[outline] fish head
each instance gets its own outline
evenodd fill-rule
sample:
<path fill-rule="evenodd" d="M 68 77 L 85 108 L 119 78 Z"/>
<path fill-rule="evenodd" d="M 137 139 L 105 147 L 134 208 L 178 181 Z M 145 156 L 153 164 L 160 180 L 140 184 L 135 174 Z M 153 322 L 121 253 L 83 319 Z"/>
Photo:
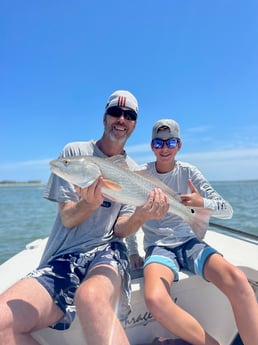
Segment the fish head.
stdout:
<path fill-rule="evenodd" d="M 90 186 L 101 174 L 99 167 L 94 163 L 88 160 L 84 156 L 78 157 L 61 158 L 54 160 L 50 161 L 50 166 L 51 172 L 71 183 L 82 188 Z"/>

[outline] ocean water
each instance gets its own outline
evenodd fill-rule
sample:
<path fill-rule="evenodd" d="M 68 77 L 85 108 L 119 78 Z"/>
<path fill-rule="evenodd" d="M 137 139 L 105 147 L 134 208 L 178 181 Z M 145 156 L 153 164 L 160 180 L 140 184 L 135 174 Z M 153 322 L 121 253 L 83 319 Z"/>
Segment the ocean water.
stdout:
<path fill-rule="evenodd" d="M 48 201 L 42 197 L 45 186 L 43 185 L 12 185 L 8 186 L 2 185 L 0 188 L 0 244 L 1 248 L 0 253 L 0 264 L 21 250 L 25 248 L 26 244 L 36 239 L 47 237 L 51 230 L 55 218 L 57 206 L 56 203 Z"/>
<path fill-rule="evenodd" d="M 232 205 L 234 213 L 232 218 L 229 220 L 221 220 L 214 217 L 210 218 L 212 222 L 251 234 L 258 236 L 258 180 L 251 181 L 241 181 L 219 182 L 213 182 L 212 185 L 216 190 L 219 193 Z"/>
<path fill-rule="evenodd" d="M 44 238 L 49 235 L 55 218 L 57 206 L 56 203 L 48 201 L 42 197 L 45 185 L 9 185 L 11 186 L 0 185 L 0 192 L 0 264 L 21 250 L 25 248 L 26 244 L 38 238 Z M 235 229 L 250 233 L 258 236 L 258 180 L 254 181 L 214 182 L 212 184 L 215 188 L 224 198 L 230 202 L 234 210 L 234 214 L 232 220 L 220 220 L 215 218 L 211 218 L 212 222 Z"/>

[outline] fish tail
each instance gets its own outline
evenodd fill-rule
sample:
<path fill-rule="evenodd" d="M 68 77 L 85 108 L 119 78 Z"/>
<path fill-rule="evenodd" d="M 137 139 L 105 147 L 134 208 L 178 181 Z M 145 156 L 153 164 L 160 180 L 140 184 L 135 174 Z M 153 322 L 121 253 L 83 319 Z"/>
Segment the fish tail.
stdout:
<path fill-rule="evenodd" d="M 195 216 L 194 216 L 189 224 L 191 227 L 193 231 L 199 240 L 202 240 L 204 237 L 207 231 L 209 223 L 209 219 L 212 212 L 210 209 L 204 208 L 198 208 L 194 209 Z"/>

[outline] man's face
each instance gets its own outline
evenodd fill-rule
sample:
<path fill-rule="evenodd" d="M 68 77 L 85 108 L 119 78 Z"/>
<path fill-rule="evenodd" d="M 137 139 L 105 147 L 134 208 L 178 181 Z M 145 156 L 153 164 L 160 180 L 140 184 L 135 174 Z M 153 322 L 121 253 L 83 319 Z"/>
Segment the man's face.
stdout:
<path fill-rule="evenodd" d="M 133 120 L 129 115 L 128 117 L 126 111 L 131 109 L 125 108 L 120 108 L 120 113 L 116 113 L 116 116 L 110 115 L 106 113 L 104 116 L 104 122 L 105 134 L 108 135 L 111 140 L 115 141 L 126 142 L 126 141 L 129 137 L 135 128 L 136 124 L 136 120 Z"/>

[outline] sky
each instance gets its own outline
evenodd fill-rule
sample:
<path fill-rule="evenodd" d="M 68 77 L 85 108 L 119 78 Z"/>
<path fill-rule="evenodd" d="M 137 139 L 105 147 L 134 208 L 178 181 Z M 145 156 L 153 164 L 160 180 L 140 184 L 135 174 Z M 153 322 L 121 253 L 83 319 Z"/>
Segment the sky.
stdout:
<path fill-rule="evenodd" d="M 155 159 L 149 147 L 153 123 L 162 118 L 172 118 L 180 124 L 183 146 L 176 159 L 195 164 L 210 181 L 221 181 L 258 179 L 258 2 L 254 0 L 107 0 L 61 0 L 1 0 L 0 5 L 0 149 L 0 181 L 9 180 L 22 181 L 39 180 L 46 182 L 50 174 L 49 161 L 57 157 L 65 144 L 72 141 L 99 139 L 103 132 L 103 114 L 106 101 L 112 92 L 119 89 L 130 90 L 136 97 L 139 104 L 139 115 L 136 128 L 126 145 L 127 151 L 139 164 Z"/>

